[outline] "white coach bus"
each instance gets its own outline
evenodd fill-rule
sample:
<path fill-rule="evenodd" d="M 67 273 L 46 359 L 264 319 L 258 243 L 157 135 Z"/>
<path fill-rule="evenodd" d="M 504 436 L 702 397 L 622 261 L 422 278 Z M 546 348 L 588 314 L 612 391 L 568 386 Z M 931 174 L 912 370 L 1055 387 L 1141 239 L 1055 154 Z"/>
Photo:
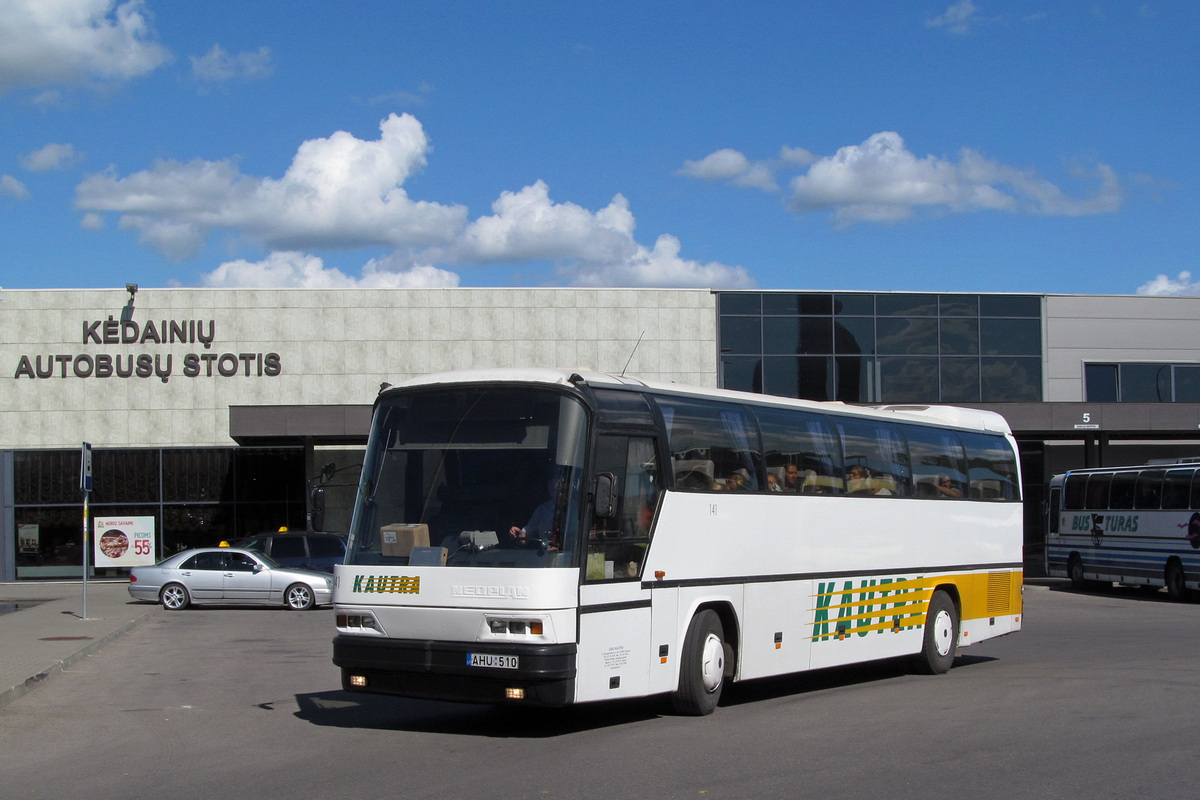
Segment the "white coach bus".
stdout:
<path fill-rule="evenodd" d="M 852 407 L 558 370 L 494 370 L 432 374 L 384 390 L 377 399 L 344 562 L 335 568 L 335 661 L 347 691 L 478 702 L 550 705 L 668 694 L 679 713 L 710 714 L 726 682 L 908 655 L 923 672 L 949 670 L 958 648 L 1020 629 L 1022 607 L 1022 506 L 1016 447 L 1004 418 L 988 412 L 946 407 Z"/>
<path fill-rule="evenodd" d="M 1052 477 L 1048 503 L 1046 565 L 1049 576 L 1068 577 L 1079 587 L 1092 580 L 1143 586 L 1154 589 L 1165 586 L 1172 599 L 1185 600 L 1189 589 L 1200 588 L 1200 478 L 1196 463 L 1172 465 L 1161 464 L 1076 470 Z"/>

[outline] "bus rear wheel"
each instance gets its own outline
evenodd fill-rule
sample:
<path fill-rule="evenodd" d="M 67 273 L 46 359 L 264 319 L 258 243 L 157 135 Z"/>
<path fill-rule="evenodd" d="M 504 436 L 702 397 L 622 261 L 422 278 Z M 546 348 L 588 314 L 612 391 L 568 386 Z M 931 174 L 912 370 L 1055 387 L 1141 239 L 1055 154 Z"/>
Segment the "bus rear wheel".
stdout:
<path fill-rule="evenodd" d="M 958 640 L 959 626 L 957 610 L 953 601 L 945 591 L 939 589 L 933 593 L 929 603 L 924 630 L 922 650 L 916 657 L 915 664 L 917 671 L 927 674 L 943 674 L 949 670 L 953 663 Z"/>
<path fill-rule="evenodd" d="M 1168 594 L 1172 600 L 1181 601 L 1187 598 L 1186 578 L 1181 563 L 1173 559 L 1167 565 L 1164 574 L 1164 580 Z"/>
<path fill-rule="evenodd" d="M 715 709 L 720 699 L 724 683 L 725 659 L 723 626 L 717 613 L 711 609 L 700 612 L 692 619 L 687 632 L 681 657 L 679 686 L 672 696 L 672 706 L 677 713 L 694 716 L 708 715 Z"/>

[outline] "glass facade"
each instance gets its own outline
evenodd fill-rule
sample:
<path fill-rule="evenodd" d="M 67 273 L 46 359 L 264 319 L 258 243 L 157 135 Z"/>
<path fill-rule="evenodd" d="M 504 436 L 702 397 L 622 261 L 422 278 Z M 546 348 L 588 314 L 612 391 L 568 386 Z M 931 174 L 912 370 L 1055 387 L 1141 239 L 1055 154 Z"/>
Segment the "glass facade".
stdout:
<path fill-rule="evenodd" d="M 1084 365 L 1085 381 L 1085 399 L 1089 402 L 1123 402 L 1130 403 L 1179 402 L 1193 403 L 1200 402 L 1200 365 L 1194 364 L 1132 363 L 1094 363 Z"/>
<path fill-rule="evenodd" d="M 306 525 L 304 451 L 300 448 L 201 448 L 93 450 L 93 488 L 89 500 L 89 526 L 96 517 L 154 516 L 159 559 L 180 551 L 277 528 L 304 529 Z M 79 486 L 80 450 L 63 451 L 14 451 L 13 457 L 16 576 L 20 579 L 82 576 L 83 497 Z M 128 571 L 115 568 L 96 568 L 96 577 L 115 577 Z"/>
<path fill-rule="evenodd" d="M 1025 295 L 726 292 L 718 295 L 721 387 L 785 396 L 862 403 L 903 403 L 1038 402 L 1042 400 L 1042 302 L 1039 296 Z"/>

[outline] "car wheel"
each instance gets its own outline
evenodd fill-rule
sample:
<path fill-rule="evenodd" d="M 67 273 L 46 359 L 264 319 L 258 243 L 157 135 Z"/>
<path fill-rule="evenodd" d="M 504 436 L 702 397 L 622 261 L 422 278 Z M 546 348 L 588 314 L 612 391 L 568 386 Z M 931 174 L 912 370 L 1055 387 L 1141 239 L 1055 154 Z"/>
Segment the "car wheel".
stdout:
<path fill-rule="evenodd" d="M 718 704 L 724 684 L 725 656 L 722 625 L 719 617 L 714 610 L 705 610 L 695 616 L 689 625 L 681 657 L 679 686 L 672 696 L 672 705 L 677 713 L 698 716 L 710 714 Z"/>
<path fill-rule="evenodd" d="M 287 607 L 293 610 L 307 610 L 313 608 L 315 603 L 315 598 L 312 588 L 299 582 L 288 587 L 285 593 L 285 603 Z"/>
<path fill-rule="evenodd" d="M 922 650 L 916 658 L 915 666 L 918 671 L 927 674 L 942 674 L 948 671 L 953 663 L 958 640 L 959 626 L 955 605 L 946 591 L 937 590 L 930 599 L 924 630 Z"/>
<path fill-rule="evenodd" d="M 160 602 L 166 610 L 181 610 L 187 608 L 190 604 L 190 595 L 186 588 L 182 584 L 176 583 L 171 583 L 163 587 L 160 593 Z"/>

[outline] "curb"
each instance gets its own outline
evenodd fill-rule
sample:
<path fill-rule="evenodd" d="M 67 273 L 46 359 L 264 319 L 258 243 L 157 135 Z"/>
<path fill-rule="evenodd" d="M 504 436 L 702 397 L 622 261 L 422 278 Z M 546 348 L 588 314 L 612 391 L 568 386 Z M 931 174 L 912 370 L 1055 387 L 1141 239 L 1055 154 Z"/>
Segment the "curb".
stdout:
<path fill-rule="evenodd" d="M 151 618 L 155 614 L 145 614 L 126 623 L 118 629 L 96 640 L 69 656 L 55 662 L 47 669 L 0 693 L 0 709 L 35 689 L 50 678 L 60 673 L 81 659 L 96 652 L 109 643 Z"/>

